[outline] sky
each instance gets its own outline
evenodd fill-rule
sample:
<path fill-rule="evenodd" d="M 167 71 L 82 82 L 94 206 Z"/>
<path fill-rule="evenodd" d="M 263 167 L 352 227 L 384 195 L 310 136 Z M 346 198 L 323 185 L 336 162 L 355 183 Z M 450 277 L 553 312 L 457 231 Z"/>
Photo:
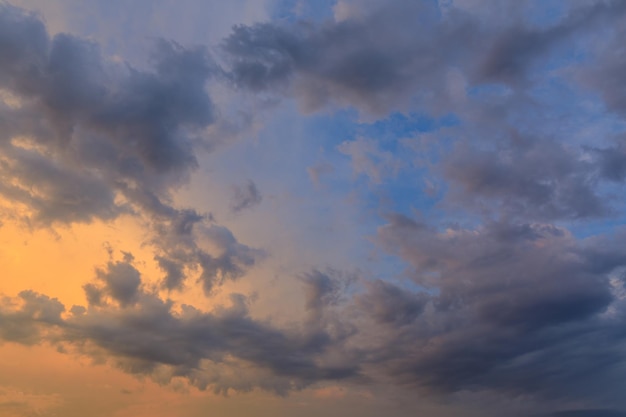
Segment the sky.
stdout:
<path fill-rule="evenodd" d="M 626 417 L 626 135 L 626 2 L 617 0 L 0 0 L 0 417 L 200 417 L 293 416 L 496 417 Z"/>

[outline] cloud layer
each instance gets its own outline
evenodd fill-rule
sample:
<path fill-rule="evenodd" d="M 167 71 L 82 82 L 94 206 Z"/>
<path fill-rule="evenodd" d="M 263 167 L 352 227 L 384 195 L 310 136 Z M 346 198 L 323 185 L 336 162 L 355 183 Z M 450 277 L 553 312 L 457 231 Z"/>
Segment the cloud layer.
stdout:
<path fill-rule="evenodd" d="M 285 19 L 235 27 L 217 46 L 184 46 L 170 40 L 155 40 L 149 62 L 139 65 L 106 55 L 96 41 L 65 33 L 50 36 L 40 16 L 0 3 L 0 203 L 2 219 L 35 228 L 71 227 L 127 217 L 144 227 L 144 243 L 161 276 L 145 276 L 145 263 L 127 252 L 98 266 L 84 284 L 85 306 L 70 306 L 33 288 L 0 301 L 0 341 L 28 345 L 47 344 L 165 384 L 181 379 L 202 390 L 247 392 L 259 388 L 281 395 L 326 383 L 390 388 L 448 402 L 465 393 L 532 400 L 534 416 L 621 416 L 626 406 L 619 389 L 626 377 L 626 262 L 623 195 L 626 169 L 623 31 L 626 26 L 626 8 L 621 1 L 553 2 L 552 9 L 534 2 L 338 0 L 327 19 Z M 301 267 L 288 273 L 283 312 L 278 320 L 255 309 L 256 300 L 285 277 L 277 247 L 245 244 L 236 237 L 236 220 L 247 224 L 281 216 L 289 207 L 308 240 L 318 239 L 305 215 L 326 202 L 343 211 L 343 204 L 359 206 L 359 255 L 353 269 L 310 264 L 305 243 L 278 229 L 256 241 L 286 239 Z M 178 192 L 196 176 L 213 175 L 205 151 L 232 146 L 231 139 L 218 137 L 228 112 L 239 112 L 250 102 L 260 106 L 255 111 L 271 120 L 260 131 L 253 157 L 243 154 L 211 204 L 225 207 L 221 218 L 205 207 L 182 204 Z M 304 181 L 286 191 L 286 177 L 253 170 L 264 158 L 274 162 L 293 159 L 294 178 L 311 176 L 315 191 Z M 292 124 L 322 135 L 318 161 L 312 161 Z M 199 288 L 210 305 L 190 305 L 176 296 Z M 256 266 L 274 260 L 273 282 L 256 277 Z M 313 243 L 329 253 L 345 250 L 330 239 Z M 243 279 L 249 286 L 247 296 L 228 287 Z M 210 92 L 230 97 L 213 100 Z M 334 214 L 325 206 L 321 217 Z"/>

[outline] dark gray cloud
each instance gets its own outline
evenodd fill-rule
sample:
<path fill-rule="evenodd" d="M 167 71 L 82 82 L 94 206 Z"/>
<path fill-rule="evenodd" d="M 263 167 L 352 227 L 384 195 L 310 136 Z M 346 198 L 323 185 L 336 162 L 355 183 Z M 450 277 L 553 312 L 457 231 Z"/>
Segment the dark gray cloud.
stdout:
<path fill-rule="evenodd" d="M 617 14 L 615 20 L 603 37 L 596 37 L 593 44 L 594 48 L 592 52 L 593 59 L 585 66 L 577 71 L 578 78 L 582 84 L 600 95 L 609 109 L 618 113 L 623 116 L 626 109 L 626 97 L 620 87 L 623 83 L 626 60 L 624 56 L 624 46 L 622 40 L 626 30 L 626 20 L 623 12 Z M 620 2 L 610 2 L 614 6 L 624 8 L 624 4 Z"/>
<path fill-rule="evenodd" d="M 217 392 L 226 392 L 230 387 L 245 391 L 259 387 L 284 395 L 290 390 L 304 387 L 321 380 L 337 380 L 355 377 L 359 371 L 355 364 L 335 364 L 323 361 L 325 352 L 334 342 L 333 336 L 317 333 L 312 335 L 294 330 L 283 330 L 249 317 L 245 296 L 231 295 L 231 307 L 217 309 L 209 314 L 184 304 L 179 311 L 174 311 L 172 302 L 158 298 L 155 294 L 138 289 L 115 292 L 110 285 L 112 275 L 134 273 L 129 263 L 108 264 L 103 291 L 122 304 L 130 291 L 135 302 L 120 310 L 116 304 L 105 303 L 91 304 L 88 309 L 75 307 L 67 317 L 61 317 L 65 307 L 56 300 L 28 291 L 21 293 L 18 299 L 4 299 L 0 316 L 0 333 L 2 340 L 25 344 L 48 342 L 64 346 L 71 351 L 107 360 L 129 373 L 153 376 L 157 381 L 165 373 L 169 377 L 186 377 L 191 384 L 203 389 L 209 386 Z M 229 377 L 234 369 L 241 374 L 233 378 Z M 103 280 L 100 272 L 98 279 Z M 260 375 L 264 378 L 255 380 Z"/>
<path fill-rule="evenodd" d="M 444 21 L 437 17 L 439 12 L 433 2 L 416 2 L 395 1 L 373 8 L 363 20 L 350 19 L 339 22 L 327 22 L 323 24 L 303 23 L 287 26 L 268 24 L 235 27 L 231 36 L 225 39 L 222 46 L 231 65 L 230 77 L 237 86 L 255 91 L 292 91 L 300 99 L 304 109 L 315 109 L 330 101 L 361 105 L 374 112 L 401 107 L 418 91 L 425 97 L 432 97 L 432 92 L 445 84 L 446 70 L 454 66 L 478 38 L 459 15 Z"/>
<path fill-rule="evenodd" d="M 603 36 L 594 39 L 593 59 L 585 67 L 577 70 L 578 79 L 582 85 L 601 96 L 608 110 L 623 118 L 626 107 L 626 96 L 621 87 L 624 81 L 624 69 L 626 65 L 624 58 L 624 48 L 622 40 L 624 35 L 625 21 L 622 15 Z M 594 144 L 589 147 L 590 152 L 597 162 L 599 175 L 608 181 L 622 183 L 626 177 L 626 156 L 622 134 L 612 137 L 610 141 L 604 140 L 605 146 L 599 146 Z"/>
<path fill-rule="evenodd" d="M 13 102 L 0 107 L 0 194 L 15 204 L 21 204 L 30 225 L 39 226 L 114 219 L 122 214 L 133 214 L 149 223 L 156 258 L 166 274 L 164 286 L 169 289 L 181 288 L 187 275 L 199 272 L 207 291 L 227 279 L 239 278 L 259 257 L 258 252 L 239 243 L 227 229 L 213 224 L 212 215 L 174 206 L 171 196 L 197 166 L 196 149 L 212 147 L 204 131 L 215 121 L 215 111 L 205 85 L 215 71 L 215 66 L 204 47 L 185 48 L 175 43 L 161 40 L 155 42 L 149 69 L 138 69 L 127 63 L 118 63 L 103 57 L 97 44 L 63 33 L 50 38 L 39 17 L 3 3 L 0 7 L 0 42 L 3 56 L 0 65 L 0 89 L 11 95 Z M 107 292 L 123 304 L 131 301 L 137 278 L 121 272 L 110 271 L 111 275 L 103 274 L 102 279 L 108 281 Z M 249 194 L 239 203 L 242 207 L 257 203 L 261 196 L 253 185 Z M 219 253 L 210 253 L 198 240 L 211 240 Z M 100 291 L 87 287 L 93 302 L 98 300 Z"/>
<path fill-rule="evenodd" d="M 520 217 L 524 219 L 544 219 L 603 217 L 611 212 L 608 200 L 598 193 L 598 167 L 605 178 L 616 174 L 619 169 L 619 160 L 607 161 L 602 153 L 600 163 L 589 162 L 581 149 L 547 139 L 533 139 L 514 133 L 507 138 L 499 141 L 496 149 L 478 150 L 464 143 L 459 145 L 443 162 L 442 167 L 445 177 L 450 180 L 451 198 L 459 200 L 466 206 L 473 206 L 482 211 Z"/>
<path fill-rule="evenodd" d="M 233 235 L 227 228 L 214 225 L 210 227 L 202 229 L 200 239 L 204 238 L 210 240 L 212 244 L 217 247 L 217 253 L 211 254 L 201 251 L 197 252 L 198 262 L 202 271 L 200 277 L 203 283 L 205 291 L 210 292 L 213 287 L 220 284 L 226 280 L 239 278 L 244 275 L 247 269 L 252 266 L 264 257 L 265 253 L 261 250 L 251 248 L 238 242 Z"/>
<path fill-rule="evenodd" d="M 471 8 L 438 6 L 437 2 L 394 0 L 387 2 L 358 2 L 354 9 L 360 12 L 341 20 L 321 23 L 302 22 L 288 26 L 268 23 L 235 27 L 232 34 L 224 40 L 222 47 L 231 65 L 230 77 L 237 86 L 257 92 L 266 91 L 294 94 L 305 109 L 313 110 L 330 102 L 353 105 L 375 113 L 403 109 L 410 101 L 430 110 L 441 110 L 444 102 L 448 111 L 455 100 L 454 87 L 451 83 L 451 74 L 458 70 L 471 86 L 496 83 L 519 87 L 531 83 L 533 71 L 548 64 L 555 50 L 581 46 L 597 29 L 619 22 L 626 10 L 622 2 L 616 1 L 579 3 L 573 2 L 565 6 L 563 17 L 549 26 L 532 24 L 523 18 L 522 6 L 512 2 L 497 5 L 504 11 L 487 19 L 472 13 Z"/>
<path fill-rule="evenodd" d="M 164 205 L 167 213 L 153 221 L 154 236 L 152 240 L 156 252 L 155 259 L 160 267 L 165 273 L 162 282 L 163 288 L 170 290 L 182 289 L 186 277 L 197 275 L 207 293 L 227 280 L 234 280 L 239 278 L 266 256 L 266 252 L 262 250 L 253 248 L 239 242 L 228 228 L 214 224 L 211 215 L 200 215 L 194 210 L 189 209 L 177 210 Z"/>
<path fill-rule="evenodd" d="M 610 289 L 605 275 L 626 262 L 626 256 L 606 247 L 579 248 L 580 243 L 563 230 L 551 225 L 527 224 L 489 223 L 475 231 L 463 229 L 450 229 L 443 234 L 427 227 L 407 229 L 393 222 L 381 230 L 381 238 L 385 244 L 389 244 L 415 267 L 415 283 L 439 289 L 439 309 L 446 310 L 470 306 L 482 319 L 507 326 L 547 326 L 564 321 L 583 319 L 589 315 L 603 310 L 611 301 Z"/>
<path fill-rule="evenodd" d="M 89 222 L 94 218 L 110 220 L 131 209 L 115 202 L 115 192 L 104 182 L 96 176 L 68 166 L 59 161 L 55 161 L 37 152 L 17 147 L 3 150 L 0 165 L 0 176 L 3 180 L 0 186 L 0 193 L 15 203 L 20 203 L 33 212 L 30 220 L 36 225 L 57 222 L 69 223 L 76 222 Z"/>
<path fill-rule="evenodd" d="M 99 269 L 96 271 L 98 279 L 102 282 L 103 286 L 100 292 L 104 292 L 117 302 L 123 307 L 130 305 L 137 301 L 141 280 L 139 271 L 128 261 L 122 262 L 109 262 L 105 269 Z"/>
<path fill-rule="evenodd" d="M 114 186 L 119 182 L 124 186 L 144 188 L 163 197 L 169 186 L 185 176 L 197 164 L 192 150 L 194 133 L 213 123 L 213 107 L 204 85 L 212 71 L 209 57 L 203 49 L 189 49 L 163 41 L 157 43 L 153 56 L 154 70 L 150 72 L 116 64 L 103 58 L 96 44 L 62 33 L 50 39 L 42 23 L 34 16 L 4 4 L 0 10 L 3 29 L 0 35 L 5 56 L 0 67 L 1 87 L 19 99 L 20 104 L 12 109 L 5 108 L 4 122 L 13 128 L 3 131 L 3 151 L 15 151 L 16 145 L 7 142 L 13 137 L 23 135 L 30 138 L 30 143 L 22 151 L 41 156 L 64 167 L 73 166 L 80 168 L 80 172 L 104 183 L 113 191 L 124 193 L 124 188 Z"/>
<path fill-rule="evenodd" d="M 64 316 L 65 307 L 57 301 L 30 291 L 4 301 L 0 329 L 4 340 L 27 344 L 46 341 L 65 346 L 66 350 L 109 360 L 128 373 L 150 376 L 164 383 L 175 377 L 184 377 L 193 385 L 225 393 L 228 388 L 247 390 L 259 387 L 281 394 L 321 381 L 348 379 L 363 382 L 383 379 L 422 392 L 445 394 L 461 391 L 489 391 L 512 396 L 527 395 L 542 399 L 578 399 L 596 406 L 600 400 L 619 408 L 621 396 L 606 388 L 624 379 L 626 336 L 622 325 L 626 312 L 623 296 L 624 282 L 618 271 L 626 267 L 626 256 L 622 250 L 626 235 L 622 229 L 614 235 L 578 240 L 563 229 L 549 224 L 499 222 L 468 229 L 456 227 L 440 230 L 401 215 L 392 215 L 377 236 L 380 244 L 410 264 L 414 290 L 385 281 L 360 281 L 353 275 L 331 270 L 314 270 L 302 276 L 305 287 L 304 320 L 280 327 L 250 317 L 245 296 L 232 295 L 231 306 L 206 313 L 184 304 L 179 309 L 133 279 L 116 280 L 122 276 L 138 277 L 129 255 L 121 262 L 107 264 L 85 288 L 89 299 L 98 298 L 86 308 L 74 307 Z"/>
<path fill-rule="evenodd" d="M 617 379 L 622 378 L 624 336 L 620 329 L 624 312 L 608 276 L 626 265 L 626 256 L 618 247 L 623 244 L 625 233 L 580 241 L 555 226 L 543 224 L 490 223 L 473 230 L 452 227 L 442 231 L 411 221 L 398 221 L 396 215 L 379 233 L 380 242 L 413 266 L 412 276 L 416 284 L 429 289 L 431 308 L 410 330 L 404 327 L 379 353 L 381 361 L 392 364 L 392 373 L 401 381 L 440 393 L 466 389 L 488 389 L 515 394 L 530 394 L 554 398 L 580 395 L 586 398 L 598 396 Z M 588 381 L 597 381 L 597 389 L 590 389 Z"/>
<path fill-rule="evenodd" d="M 307 310 L 314 311 L 320 310 L 325 306 L 337 303 L 340 295 L 341 286 L 337 278 L 333 277 L 334 273 L 332 270 L 325 273 L 318 270 L 314 270 L 304 275 L 303 280 L 305 284 L 305 305 Z"/>
<path fill-rule="evenodd" d="M 530 81 L 534 67 L 540 64 L 544 65 L 550 60 L 557 49 L 566 50 L 597 30 L 622 20 L 626 9 L 621 1 L 593 1 L 584 3 L 571 2 L 570 7 L 562 18 L 555 24 L 547 26 L 533 25 L 521 21 L 518 14 L 517 21 L 503 27 L 502 32 L 493 37 L 484 55 L 479 58 L 481 65 L 472 73 L 477 82 L 500 82 L 517 87 Z"/>
<path fill-rule="evenodd" d="M 237 213 L 243 210 L 251 208 L 261 203 L 262 199 L 262 196 L 256 185 L 252 180 L 250 180 L 244 185 L 238 185 L 233 187 L 232 197 L 230 204 L 230 208 L 233 212 Z"/>
<path fill-rule="evenodd" d="M 0 87 L 15 97 L 19 104 L 2 108 L 2 150 L 5 160 L 2 166 L 2 175 L 11 186 L 5 190 L 12 198 L 32 207 L 34 218 L 42 223 L 88 221 L 95 217 L 109 219 L 122 211 L 115 197 L 122 196 L 132 204 L 142 205 L 129 190 L 139 188 L 160 198 L 167 198 L 170 188 L 186 177 L 197 163 L 192 149 L 194 134 L 213 122 L 213 106 L 203 86 L 213 70 L 208 56 L 203 49 L 187 50 L 178 45 L 162 41 L 157 44 L 153 57 L 154 70 L 149 72 L 113 63 L 102 57 L 96 44 L 65 34 L 49 38 L 43 24 L 38 18 L 4 3 L 0 8 L 1 42 L 4 55 L 0 69 Z M 20 143 L 15 142 L 15 137 L 26 138 Z"/>
<path fill-rule="evenodd" d="M 430 297 L 423 293 L 414 293 L 390 283 L 380 280 L 371 283 L 367 283 L 367 292 L 357 298 L 356 301 L 360 308 L 369 314 L 378 322 L 383 324 L 388 323 L 399 326 L 412 323 L 423 311 Z"/>
<path fill-rule="evenodd" d="M 523 7 L 512 2 L 498 6 L 504 11 L 496 17 L 486 18 L 461 7 L 447 7 L 445 13 L 433 2 L 391 1 L 387 2 L 356 2 L 358 14 L 339 21 L 327 21 L 321 24 L 302 22 L 290 26 L 270 24 L 237 27 L 221 46 L 231 66 L 231 75 L 236 85 L 254 91 L 266 91 L 295 95 L 306 108 L 316 108 L 333 101 L 380 113 L 401 109 L 410 98 L 414 107 L 436 113 L 441 109 L 458 112 L 463 122 L 463 132 L 471 139 L 451 157 L 446 158 L 445 179 L 451 181 L 452 198 L 460 207 L 476 209 L 491 216 L 510 215 L 536 220 L 598 218 L 612 214 L 611 203 L 603 193 L 601 181 L 623 179 L 621 153 L 599 151 L 596 161 L 590 161 L 583 149 L 561 136 L 530 139 L 535 124 L 551 125 L 556 117 L 537 99 L 532 89 L 552 74 L 545 68 L 561 68 L 573 88 L 580 89 L 580 79 L 602 94 L 610 108 L 619 109 L 621 54 L 612 53 L 623 48 L 619 42 L 625 14 L 624 2 L 608 1 L 563 4 L 562 16 L 547 24 L 533 23 L 524 16 Z M 495 85 L 513 86 L 498 103 L 476 101 L 466 107 L 469 89 Z M 592 67 L 582 75 L 569 69 L 572 54 L 582 51 L 602 61 L 602 65 Z M 597 30 L 613 25 L 615 30 L 608 34 L 610 46 L 599 45 Z M 518 125 L 525 139 L 505 139 Z M 391 164 L 399 163 L 398 155 L 392 155 Z"/>
<path fill-rule="evenodd" d="M 599 172 L 602 177 L 615 182 L 623 182 L 626 178 L 626 147 L 622 144 L 615 145 L 617 146 L 598 149 L 593 149 L 593 151 L 598 160 Z"/>
<path fill-rule="evenodd" d="M 357 330 L 349 321 L 341 320 L 340 313 L 350 301 L 351 297 L 347 295 L 359 280 L 359 274 L 327 268 L 323 270 L 314 269 L 304 274 L 300 277 L 304 286 L 304 308 L 307 313 L 305 324 L 309 331 L 313 333 L 321 329 L 322 333 L 331 329 L 336 337 L 342 340 L 354 334 Z"/>
<path fill-rule="evenodd" d="M 622 417 L 626 416 L 626 412 L 621 411 L 617 410 L 601 409 L 588 409 L 586 410 L 577 410 L 561 411 L 551 414 L 550 413 L 550 417 Z"/>
<path fill-rule="evenodd" d="M 614 215 L 615 190 L 607 191 L 606 182 L 622 182 L 626 170 L 621 145 L 594 151 L 596 157 L 589 157 L 588 145 L 596 139 L 589 139 L 584 147 L 572 137 L 584 127 L 563 126 L 560 121 L 569 116 L 554 112 L 554 99 L 540 96 L 554 83 L 554 76 L 577 93 L 584 84 L 603 96 L 608 106 L 619 111 L 621 57 L 613 57 L 612 52 L 624 49 L 619 42 L 626 10 L 622 1 L 564 2 L 559 16 L 546 23 L 532 22 L 524 10 L 531 5 L 512 2 L 475 6 L 489 17 L 460 6 L 445 7 L 435 2 L 397 1 L 387 2 L 352 2 L 354 16 L 320 23 L 301 22 L 290 25 L 266 24 L 236 27 L 222 45 L 233 83 L 243 89 L 255 92 L 284 94 L 296 97 L 305 109 L 316 109 L 334 101 L 378 114 L 409 108 L 436 114 L 453 111 L 459 118 L 462 127 L 450 134 L 457 143 L 454 152 L 445 144 L 441 149 L 443 164 L 434 163 L 428 166 L 434 176 L 446 182 L 443 207 L 467 211 L 489 218 L 515 218 L 520 221 L 540 221 L 598 219 Z M 377 138 L 372 140 L 366 157 L 349 149 L 356 172 L 366 172 L 377 184 L 381 182 L 381 173 L 388 170 L 395 175 L 407 161 L 396 153 L 378 153 Z M 601 59 L 602 66 L 590 65 L 586 72 L 579 69 L 586 65 L 571 58 L 584 53 L 594 63 Z M 606 27 L 614 27 L 608 35 L 610 46 L 601 45 L 598 31 Z M 383 161 L 382 168 L 371 164 L 371 154 Z M 502 9 L 495 18 L 486 11 L 490 7 Z M 478 91 L 498 90 L 492 95 Z"/>
<path fill-rule="evenodd" d="M 179 289 L 182 287 L 185 276 L 183 270 L 184 265 L 166 257 L 162 256 L 156 256 L 155 258 L 160 268 L 165 274 L 162 282 L 162 286 L 167 289 L 171 290 L 175 289 Z"/>

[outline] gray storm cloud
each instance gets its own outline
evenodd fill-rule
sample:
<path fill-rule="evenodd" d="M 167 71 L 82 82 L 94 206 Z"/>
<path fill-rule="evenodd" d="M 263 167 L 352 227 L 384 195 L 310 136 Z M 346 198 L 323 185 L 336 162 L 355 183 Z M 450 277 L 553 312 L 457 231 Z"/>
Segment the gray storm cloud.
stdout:
<path fill-rule="evenodd" d="M 197 165 L 196 148 L 208 146 L 203 131 L 215 122 L 215 109 L 204 85 L 216 70 L 205 48 L 187 49 L 175 43 L 161 40 L 156 42 L 151 58 L 152 70 L 141 70 L 105 59 L 96 44 L 67 34 L 59 34 L 50 39 L 39 17 L 3 3 L 0 7 L 0 42 L 1 48 L 0 87 L 18 101 L 16 105 L 3 104 L 0 120 L 1 177 L 0 193 L 15 204 L 26 206 L 31 213 L 26 220 L 36 226 L 110 220 L 124 214 L 140 216 L 152 223 L 153 239 L 157 260 L 165 272 L 164 286 L 169 289 L 180 288 L 188 270 L 199 268 L 207 291 L 226 279 L 238 277 L 258 259 L 257 252 L 241 244 L 221 226 L 207 224 L 212 222 L 211 216 L 171 205 L 172 192 L 187 180 Z M 210 254 L 196 244 L 199 239 L 217 239 L 225 253 L 220 255 Z"/>

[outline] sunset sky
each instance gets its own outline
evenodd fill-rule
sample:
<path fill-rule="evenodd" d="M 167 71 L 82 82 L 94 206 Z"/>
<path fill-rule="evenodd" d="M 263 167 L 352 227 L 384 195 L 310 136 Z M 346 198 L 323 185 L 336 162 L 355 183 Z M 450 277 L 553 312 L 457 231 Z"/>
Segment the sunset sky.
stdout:
<path fill-rule="evenodd" d="M 380 417 L 626 417 L 626 0 L 0 0 L 0 417 Z"/>

